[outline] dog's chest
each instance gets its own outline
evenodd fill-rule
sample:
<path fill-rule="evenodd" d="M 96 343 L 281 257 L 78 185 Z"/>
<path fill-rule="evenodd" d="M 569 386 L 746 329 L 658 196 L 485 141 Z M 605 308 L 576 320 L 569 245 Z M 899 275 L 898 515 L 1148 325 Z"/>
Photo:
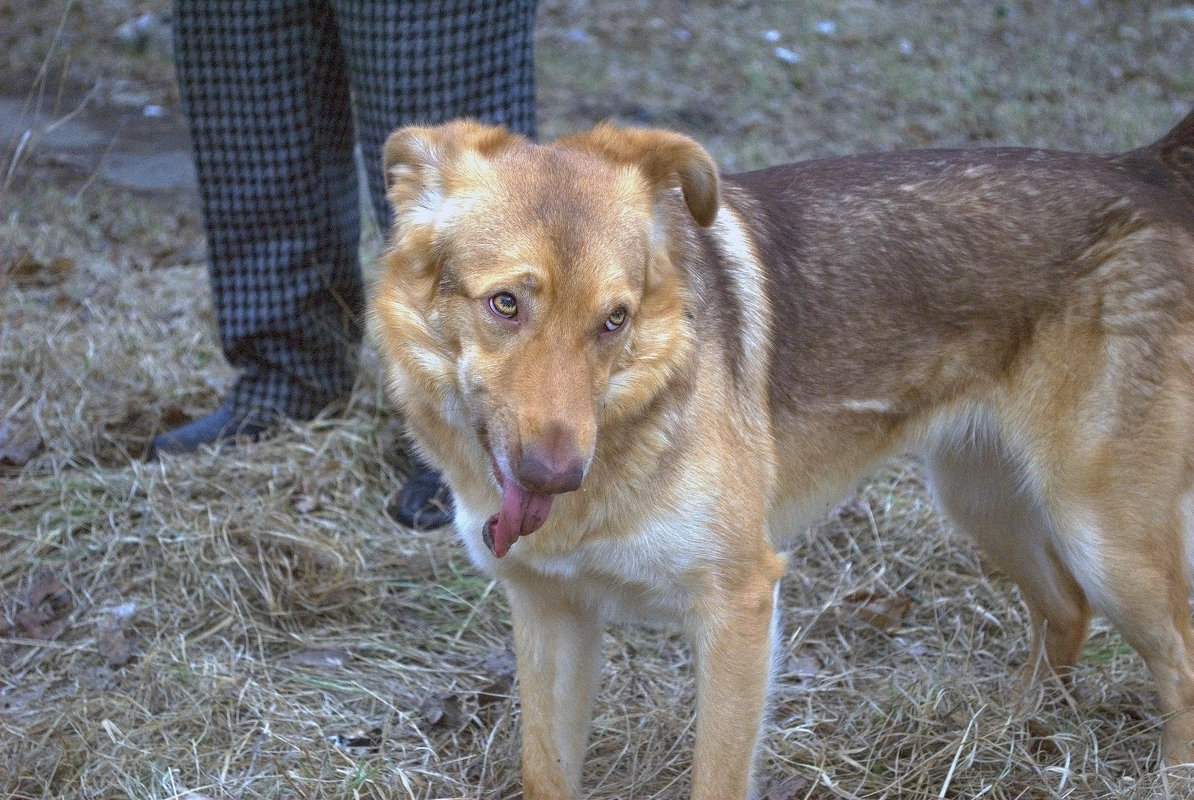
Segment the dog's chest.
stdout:
<path fill-rule="evenodd" d="M 644 620 L 675 623 L 683 621 L 690 611 L 693 598 L 699 592 L 715 554 L 699 526 L 676 515 L 641 521 L 636 530 L 586 539 L 565 553 L 550 553 L 547 547 L 537 546 L 534 537 L 551 536 L 548 528 L 516 543 L 502 564 L 487 550 L 477 534 L 483 521 L 482 515 L 458 507 L 455 524 L 473 562 L 488 573 L 501 576 L 507 567 L 516 567 L 553 583 L 566 585 L 573 596 L 608 620 Z"/>

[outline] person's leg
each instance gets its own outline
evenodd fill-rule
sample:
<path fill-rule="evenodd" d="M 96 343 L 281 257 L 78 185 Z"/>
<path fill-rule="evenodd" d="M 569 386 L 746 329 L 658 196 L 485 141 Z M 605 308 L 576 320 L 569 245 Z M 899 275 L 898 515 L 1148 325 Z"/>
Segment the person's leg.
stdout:
<path fill-rule="evenodd" d="M 306 0 L 272 0 L 232 6 L 201 0 L 175 1 L 175 59 L 183 107 L 190 125 L 210 258 L 210 275 L 221 344 L 228 361 L 242 372 L 222 407 L 214 415 L 155 438 L 156 451 L 189 450 L 226 435 L 220 428 L 244 426 L 256 434 L 275 417 L 307 419 L 350 390 L 354 380 L 362 294 L 358 260 L 359 203 L 350 90 L 334 14 L 325 3 Z"/>
<path fill-rule="evenodd" d="M 410 124 L 432 125 L 463 117 L 508 126 L 512 131 L 535 136 L 535 91 L 532 37 L 536 0 L 466 0 L 379 2 L 372 0 L 334 0 L 353 92 L 370 197 L 380 227 L 388 227 L 392 212 L 386 197 L 381 153 L 385 140 L 396 128 Z"/>
<path fill-rule="evenodd" d="M 535 134 L 535 90 L 532 39 L 536 0 L 470 0 L 379 2 L 372 0 L 334 0 L 351 81 L 370 198 L 380 228 L 388 229 L 392 212 L 386 195 L 381 152 L 386 138 L 397 128 L 409 124 L 435 124 L 461 117 L 471 117 L 531 136 Z M 390 514 L 411 527 L 434 528 L 451 520 L 450 498 L 437 473 L 418 463 Z"/>

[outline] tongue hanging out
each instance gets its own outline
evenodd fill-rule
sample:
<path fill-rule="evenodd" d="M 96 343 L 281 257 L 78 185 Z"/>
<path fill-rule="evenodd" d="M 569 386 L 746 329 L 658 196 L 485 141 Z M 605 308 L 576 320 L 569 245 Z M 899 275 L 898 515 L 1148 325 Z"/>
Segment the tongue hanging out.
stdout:
<path fill-rule="evenodd" d="M 499 470 L 494 470 L 501 484 L 502 502 L 499 512 L 488 519 L 482 530 L 483 541 L 498 558 L 503 557 L 519 537 L 531 534 L 543 525 L 549 514 L 554 497 L 550 494 L 538 494 L 527 491 L 503 475 Z"/>

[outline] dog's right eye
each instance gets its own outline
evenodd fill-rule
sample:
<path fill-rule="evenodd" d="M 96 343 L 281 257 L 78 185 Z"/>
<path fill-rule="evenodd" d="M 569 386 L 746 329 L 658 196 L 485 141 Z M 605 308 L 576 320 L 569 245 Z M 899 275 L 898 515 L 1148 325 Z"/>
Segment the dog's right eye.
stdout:
<path fill-rule="evenodd" d="M 491 310 L 498 315 L 507 319 L 513 319 L 517 316 L 518 310 L 517 300 L 512 294 L 505 292 L 501 292 L 491 297 L 489 303 Z"/>

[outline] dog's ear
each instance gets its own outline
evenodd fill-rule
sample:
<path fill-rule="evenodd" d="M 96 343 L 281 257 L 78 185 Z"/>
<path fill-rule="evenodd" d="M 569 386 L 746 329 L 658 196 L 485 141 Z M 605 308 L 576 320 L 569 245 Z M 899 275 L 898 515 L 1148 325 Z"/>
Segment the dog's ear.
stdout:
<path fill-rule="evenodd" d="M 410 126 L 398 129 L 387 139 L 383 152 L 383 163 L 389 195 L 396 209 L 403 214 L 415 209 L 432 211 L 444 197 L 448 173 L 470 154 L 488 157 L 522 138 L 501 127 L 487 125 L 470 120 L 459 120 L 435 127 Z"/>
<path fill-rule="evenodd" d="M 383 158 L 388 194 L 395 211 L 395 221 L 389 237 L 395 259 L 401 252 L 405 266 L 412 274 L 424 274 L 436 263 L 437 231 L 450 224 L 452 214 L 446 201 L 467 176 L 485 167 L 487 159 L 517 142 L 525 142 L 525 138 L 508 132 L 504 127 L 489 126 L 470 120 L 461 120 L 434 127 L 404 127 L 391 134 L 384 145 Z"/>
<path fill-rule="evenodd" d="M 655 191 L 673 187 L 678 183 L 689 211 L 700 226 L 708 226 L 715 220 L 719 204 L 719 182 L 717 168 L 706 150 L 689 137 L 666 130 L 621 128 L 608 124 L 600 124 L 590 131 L 559 138 L 556 145 L 594 153 L 615 162 L 637 166 Z"/>

